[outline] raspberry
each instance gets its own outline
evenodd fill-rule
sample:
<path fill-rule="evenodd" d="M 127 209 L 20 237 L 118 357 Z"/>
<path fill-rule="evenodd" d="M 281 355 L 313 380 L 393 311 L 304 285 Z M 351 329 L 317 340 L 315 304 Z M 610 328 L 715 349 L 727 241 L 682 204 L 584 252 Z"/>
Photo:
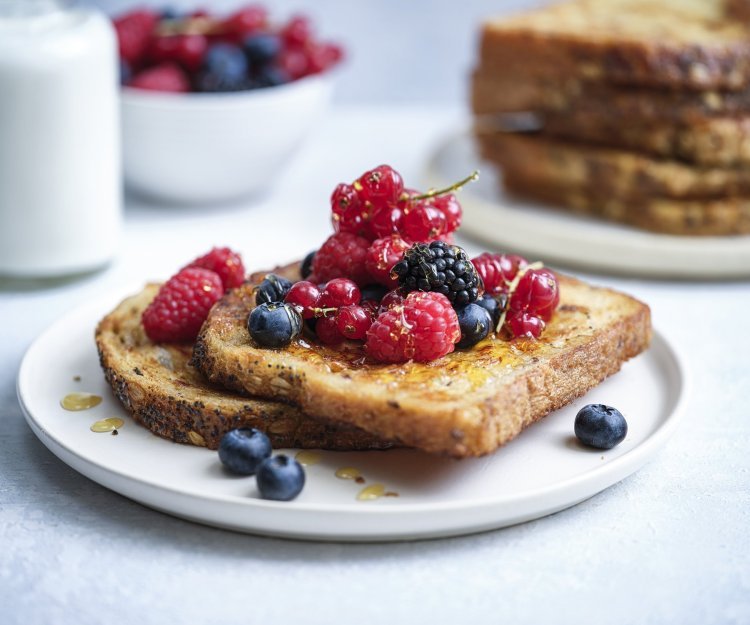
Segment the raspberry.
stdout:
<path fill-rule="evenodd" d="M 267 11 L 263 6 L 255 5 L 251 5 L 243 8 L 230 15 L 223 23 L 224 30 L 234 41 L 241 42 L 247 36 L 265 28 L 267 21 Z"/>
<path fill-rule="evenodd" d="M 367 285 L 371 280 L 365 265 L 365 260 L 369 244 L 367 239 L 345 232 L 340 232 L 328 238 L 321 248 L 317 251 L 313 260 L 311 281 L 315 283 L 327 282 L 335 278 L 343 277 L 348 278 L 361 285 Z"/>
<path fill-rule="evenodd" d="M 367 332 L 366 348 L 368 355 L 379 362 L 401 363 L 410 360 L 420 362 L 428 362 L 446 355 L 454 350 L 455 343 L 462 337 L 457 316 L 450 303 L 443 294 L 432 292 L 412 292 L 406 298 L 401 306 L 396 306 L 380 314 Z"/>
<path fill-rule="evenodd" d="M 482 279 L 485 287 L 485 292 L 492 295 L 502 293 L 506 293 L 509 285 L 515 277 L 519 269 L 526 267 L 528 263 L 523 257 L 515 255 L 496 254 L 492 254 L 485 252 L 475 258 L 471 261 Z"/>
<path fill-rule="evenodd" d="M 190 267 L 182 270 L 166 282 L 161 288 L 152 302 L 143 313 L 142 322 L 147 335 L 153 342 L 190 342 L 195 340 L 213 304 L 222 297 L 224 290 L 219 275 L 207 269 Z"/>
<path fill-rule="evenodd" d="M 281 35 L 284 41 L 288 46 L 295 47 L 299 47 L 305 45 L 312 37 L 312 27 L 308 18 L 303 15 L 293 15 L 286 25 L 281 30 Z"/>
<path fill-rule="evenodd" d="M 306 51 L 309 65 L 308 70 L 310 74 L 320 73 L 339 63 L 343 57 L 343 50 L 339 45 L 326 43 L 327 44 L 308 44 Z"/>
<path fill-rule="evenodd" d="M 398 287 L 398 280 L 390 277 L 390 272 L 394 265 L 403 259 L 404 253 L 409 249 L 410 245 L 397 235 L 393 235 L 388 237 L 375 240 L 369 247 L 366 258 L 366 267 L 369 273 L 376 282 L 385 286 L 392 288 Z"/>
<path fill-rule="evenodd" d="M 222 248 L 214 248 L 208 253 L 196 259 L 184 268 L 189 268 L 196 267 L 210 270 L 218 274 L 225 290 L 242 285 L 245 279 L 245 269 L 240 255 L 226 247 Z"/>
<path fill-rule="evenodd" d="M 132 65 L 140 63 L 145 54 L 158 19 L 157 13 L 143 9 L 130 12 L 114 20 L 113 24 L 117 34 L 118 40 L 120 57 Z"/>
<path fill-rule="evenodd" d="M 176 35 L 174 36 L 163 36 L 154 38 L 151 42 L 148 52 L 149 59 L 155 63 L 159 63 L 172 61 L 179 64 L 188 71 L 197 71 L 201 66 L 205 54 L 208 48 L 208 39 L 202 35 Z"/>
<path fill-rule="evenodd" d="M 138 74 L 130 81 L 129 86 L 147 90 L 180 93 L 188 92 L 191 88 L 187 77 L 181 68 L 175 64 L 165 63 L 143 71 Z"/>

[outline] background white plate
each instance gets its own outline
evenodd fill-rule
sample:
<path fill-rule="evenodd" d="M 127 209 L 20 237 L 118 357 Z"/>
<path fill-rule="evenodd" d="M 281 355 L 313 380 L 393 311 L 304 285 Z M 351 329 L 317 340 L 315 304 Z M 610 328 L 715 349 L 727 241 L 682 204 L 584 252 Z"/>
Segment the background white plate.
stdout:
<path fill-rule="evenodd" d="M 57 322 L 34 342 L 23 359 L 18 378 L 18 396 L 29 425 L 42 442 L 67 464 L 98 483 L 153 508 L 199 522 L 240 531 L 305 539 L 372 541 L 450 536 L 497 528 L 550 514 L 582 501 L 629 475 L 645 463 L 665 442 L 676 425 L 685 401 L 685 374 L 676 353 L 658 333 L 650 350 L 625 366 L 621 372 L 573 404 L 543 419 L 495 454 L 484 458 L 458 461 L 407 450 L 350 453 L 321 452 L 321 462 L 307 468 L 307 484 L 300 497 L 289 503 L 259 500 L 253 478 L 230 477 L 223 470 L 214 451 L 164 441 L 133 422 L 112 395 L 99 368 L 93 337 L 95 323 L 119 301 L 116 297 L 92 303 Z M 618 406 L 629 421 L 629 435 L 619 446 L 606 452 L 582 447 L 573 436 L 573 418 L 580 407 L 594 401 Z M 362 485 L 336 478 L 333 473 L 340 467 L 358 467 L 369 484 L 379 482 L 400 495 L 367 502 L 355 500 Z M 59 400 L 72 391 L 88 391 L 103 396 L 104 401 L 93 409 L 77 412 L 63 411 Z M 113 415 L 126 420 L 118 435 L 92 433 L 89 428 L 94 421 Z"/>
<path fill-rule="evenodd" d="M 459 197 L 464 210 L 461 232 L 492 244 L 502 251 L 513 251 L 536 259 L 599 271 L 642 276 L 705 279 L 725 279 L 750 277 L 750 236 L 714 237 L 683 237 L 650 233 L 614 223 L 595 220 L 513 197 L 504 194 L 493 165 L 481 161 L 467 130 L 452 135 L 441 143 L 429 161 L 426 177 L 429 187 L 441 188 L 463 178 L 475 169 L 481 168 L 480 181 L 465 186 Z"/>

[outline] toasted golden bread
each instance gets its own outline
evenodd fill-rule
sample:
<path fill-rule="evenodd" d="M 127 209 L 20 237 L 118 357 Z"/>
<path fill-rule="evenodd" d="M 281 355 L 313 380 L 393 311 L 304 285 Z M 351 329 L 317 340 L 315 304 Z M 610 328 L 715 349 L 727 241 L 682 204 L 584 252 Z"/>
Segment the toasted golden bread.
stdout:
<path fill-rule="evenodd" d="M 650 308 L 633 298 L 611 290 L 593 287 L 569 277 L 560 277 L 561 305 L 539 341 L 528 339 L 503 340 L 492 334 L 473 348 L 454 352 L 431 363 L 379 364 L 367 359 L 361 344 L 349 343 L 335 347 L 323 346 L 305 335 L 284 349 L 267 349 L 255 345 L 246 328 L 246 318 L 256 304 L 252 285 L 229 292 L 212 310 L 195 345 L 193 363 L 212 381 L 229 388 L 300 406 L 304 411 L 361 427 L 372 434 L 432 453 L 462 457 L 488 454 L 516 436 L 524 427 L 580 396 L 620 368 L 623 362 L 645 350 L 651 338 Z M 299 279 L 297 265 L 282 270 L 290 279 Z"/>
<path fill-rule="evenodd" d="M 533 76 L 565 75 L 622 84 L 694 89 L 718 88 L 736 90 L 746 87 L 750 82 L 750 41 L 746 24 L 726 15 L 724 0 L 576 0 L 544 7 L 518 15 L 486 21 L 481 32 L 480 67 L 489 73 L 502 72 L 509 67 Z"/>
<path fill-rule="evenodd" d="M 482 157 L 518 173 L 545 180 L 555 187 L 599 187 L 618 197 L 666 197 L 688 199 L 724 198 L 728 196 L 750 196 L 750 169 L 736 168 L 700 167 L 673 160 L 653 158 L 636 152 L 556 139 L 541 133 L 482 133 L 477 135 Z"/>
<path fill-rule="evenodd" d="M 146 337 L 141 324 L 141 315 L 158 291 L 158 285 L 151 284 L 138 294 L 126 299 L 100 322 L 96 330 L 96 342 L 105 376 L 115 395 L 135 420 L 159 436 L 178 442 L 216 449 L 223 434 L 231 429 L 241 427 L 256 427 L 268 435 L 274 447 L 316 448 L 338 450 L 383 449 L 393 445 L 357 428 L 310 418 L 294 407 L 283 403 L 240 396 L 210 384 L 189 363 L 192 353 L 192 345 L 155 344 Z"/>

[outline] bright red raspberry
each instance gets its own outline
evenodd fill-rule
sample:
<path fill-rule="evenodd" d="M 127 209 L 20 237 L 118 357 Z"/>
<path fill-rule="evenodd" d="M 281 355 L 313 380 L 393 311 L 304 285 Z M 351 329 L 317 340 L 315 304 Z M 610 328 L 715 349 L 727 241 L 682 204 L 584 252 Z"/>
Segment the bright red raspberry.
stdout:
<path fill-rule="evenodd" d="M 415 291 L 408 295 L 401 306 L 396 306 L 380 314 L 367 332 L 366 348 L 368 355 L 378 362 L 398 363 L 413 360 L 419 362 L 429 362 L 452 352 L 461 335 L 458 318 L 448 299 L 440 293 Z"/>
<path fill-rule="evenodd" d="M 330 315 L 328 316 L 319 318 L 316 323 L 315 330 L 319 340 L 324 344 L 333 345 L 340 343 L 344 340 L 344 337 L 339 330 L 337 320 L 335 315 Z"/>
<path fill-rule="evenodd" d="M 281 30 L 281 35 L 286 45 L 292 47 L 300 47 L 305 45 L 312 37 L 312 27 L 309 18 L 303 15 L 293 15 Z"/>
<path fill-rule="evenodd" d="M 446 232 L 451 233 L 457 230 L 461 224 L 462 214 L 462 208 L 454 194 L 446 194 L 435 197 L 431 200 L 431 204 L 442 212 L 446 219 Z"/>
<path fill-rule="evenodd" d="M 548 322 L 559 302 L 560 297 L 557 278 L 549 269 L 529 269 L 521 278 L 509 302 L 509 312 L 514 313 L 530 313 Z"/>
<path fill-rule="evenodd" d="M 355 181 L 354 185 L 362 201 L 371 203 L 376 208 L 390 204 L 394 204 L 398 202 L 404 190 L 403 180 L 400 174 L 389 165 L 381 165 L 371 170 L 366 172 Z"/>
<path fill-rule="evenodd" d="M 113 24 L 117 34 L 118 40 L 120 57 L 126 61 L 132 66 L 141 62 L 148 48 L 151 37 L 159 18 L 157 13 L 144 9 L 129 12 L 114 20 Z"/>
<path fill-rule="evenodd" d="M 317 251 L 313 260 L 311 281 L 315 283 L 327 282 L 335 278 L 343 277 L 348 278 L 361 285 L 367 285 L 371 280 L 365 262 L 367 251 L 370 245 L 367 239 L 345 232 L 340 232 L 328 238 L 321 248 Z"/>
<path fill-rule="evenodd" d="M 391 288 L 398 287 L 398 278 L 395 279 L 390 276 L 390 270 L 396 263 L 403 259 L 404 253 L 409 249 L 410 244 L 403 240 L 398 234 L 378 239 L 371 244 L 368 250 L 366 258 L 366 268 L 373 279 L 378 283 Z"/>
<path fill-rule="evenodd" d="M 485 252 L 472 259 L 472 263 L 483 280 L 485 289 L 485 293 L 492 295 L 507 292 L 509 284 L 515 277 L 519 269 L 526 267 L 528 263 L 523 257 L 515 255 L 497 254 L 493 254 Z"/>
<path fill-rule="evenodd" d="M 443 234 L 447 233 L 445 215 L 439 210 L 432 206 L 422 203 L 418 203 L 409 210 L 404 217 L 402 230 L 404 238 L 414 242 L 428 242 L 434 240 Z"/>
<path fill-rule="evenodd" d="M 224 290 L 219 275 L 207 269 L 190 267 L 183 269 L 164 284 L 142 315 L 142 322 L 147 335 L 153 342 L 190 342 L 195 340 L 213 304 L 223 296 Z"/>
<path fill-rule="evenodd" d="M 359 340 L 364 339 L 373 321 L 371 313 L 362 306 L 354 305 L 341 307 L 336 314 L 336 318 L 338 330 L 345 338 L 352 340 Z"/>
<path fill-rule="evenodd" d="M 506 320 L 506 326 L 514 337 L 524 336 L 534 338 L 539 338 L 545 326 L 545 322 L 537 316 L 528 312 L 518 312 L 509 314 Z"/>
<path fill-rule="evenodd" d="M 311 282 L 307 281 L 301 281 L 292 285 L 285 298 L 285 303 L 291 304 L 299 309 L 304 319 L 312 319 L 315 315 L 314 308 L 318 307 L 318 301 L 320 297 L 320 292 L 317 286 Z"/>
<path fill-rule="evenodd" d="M 162 36 L 152 39 L 148 51 L 149 60 L 155 63 L 172 62 L 178 63 L 189 72 L 197 71 L 201 66 L 203 59 L 208 48 L 208 39 L 202 35 L 176 35 L 174 36 Z"/>
<path fill-rule="evenodd" d="M 210 270 L 218 274 L 225 290 L 242 285 L 245 279 L 245 269 L 241 256 L 227 247 L 221 248 L 214 248 L 208 253 L 196 259 L 184 268 L 196 267 Z"/>
<path fill-rule="evenodd" d="M 359 304 L 361 297 L 361 292 L 356 283 L 349 279 L 343 278 L 335 278 L 327 283 L 322 291 L 318 300 L 318 306 L 321 308 L 337 308 L 352 305 Z"/>
<path fill-rule="evenodd" d="M 223 30 L 228 35 L 236 42 L 241 43 L 246 37 L 263 29 L 267 26 L 268 17 L 266 8 L 259 5 L 249 5 L 235 12 L 225 19 L 223 23 Z"/>
<path fill-rule="evenodd" d="M 139 73 L 129 82 L 129 86 L 147 90 L 180 93 L 184 93 L 190 91 L 190 84 L 188 79 L 183 70 L 175 64 L 165 63 L 145 70 Z"/>

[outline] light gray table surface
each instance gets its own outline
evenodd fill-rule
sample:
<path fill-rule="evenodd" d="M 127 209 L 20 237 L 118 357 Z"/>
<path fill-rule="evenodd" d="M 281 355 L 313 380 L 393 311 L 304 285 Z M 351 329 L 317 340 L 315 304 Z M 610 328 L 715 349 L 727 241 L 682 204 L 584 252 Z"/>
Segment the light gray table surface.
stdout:
<path fill-rule="evenodd" d="M 84 478 L 48 452 L 25 424 L 16 398 L 15 379 L 22 356 L 35 337 L 59 316 L 106 292 L 169 276 L 179 264 L 217 243 L 238 248 L 252 268 L 292 260 L 327 237 L 328 196 L 333 186 L 380 162 L 392 163 L 410 181 L 419 181 L 427 157 L 441 137 L 462 122 L 461 111 L 417 108 L 336 108 L 281 177 L 275 191 L 260 199 L 225 207 L 162 207 L 134 199 L 128 201 L 122 247 L 108 269 L 78 280 L 43 285 L 0 280 L 0 366 L 5 374 L 0 387 L 0 624 L 107 623 L 402 623 L 487 622 L 524 623 L 750 623 L 750 380 L 749 283 L 647 281 L 582 273 L 586 279 L 623 289 L 651 304 L 655 326 L 685 353 L 693 384 L 686 416 L 668 445 L 642 470 L 591 499 L 558 514 L 510 528 L 462 538 L 391 544 L 318 544 L 255 537 L 199 526 L 147 509 Z M 480 251 L 478 244 L 463 240 L 471 253 Z"/>

